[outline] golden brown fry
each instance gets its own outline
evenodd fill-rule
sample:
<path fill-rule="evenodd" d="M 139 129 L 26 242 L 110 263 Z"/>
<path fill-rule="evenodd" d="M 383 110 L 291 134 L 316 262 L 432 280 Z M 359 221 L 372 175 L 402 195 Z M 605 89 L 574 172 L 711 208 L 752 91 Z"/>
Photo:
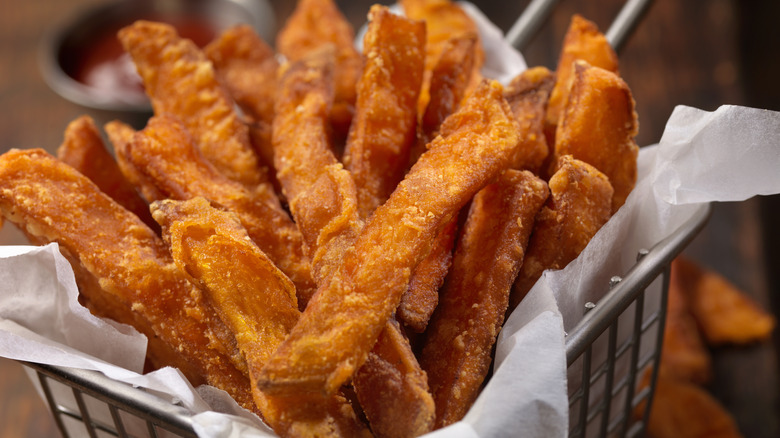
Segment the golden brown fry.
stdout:
<path fill-rule="evenodd" d="M 497 182 L 482 189 L 473 199 L 465 225 L 456 249 L 452 268 L 440 297 L 440 302 L 428 327 L 420 361 L 427 374 L 436 405 L 436 427 L 440 428 L 460 420 L 468 410 L 476 398 L 492 363 L 492 348 L 504 320 L 512 285 L 520 268 L 536 215 L 548 196 L 548 188 L 544 181 L 527 171 L 508 170 Z"/>
<path fill-rule="evenodd" d="M 130 184 L 131 184 L 142 194 L 145 199 L 149 201 L 164 199 L 168 196 L 163 193 L 155 186 L 149 182 L 145 181 L 144 177 L 126 157 L 129 157 L 129 146 L 136 132 L 134 128 L 127 124 L 118 120 L 114 120 L 106 124 L 104 128 L 109 139 L 113 146 L 116 161 L 121 172 Z"/>
<path fill-rule="evenodd" d="M 267 181 L 266 169 L 261 168 L 256 155 L 251 146 L 247 127 L 239 119 L 233 108 L 233 104 L 226 91 L 218 82 L 211 63 L 202 52 L 192 41 L 180 37 L 173 26 L 141 20 L 120 30 L 118 36 L 124 48 L 131 56 L 144 83 L 145 89 L 151 100 L 155 114 L 174 114 L 185 123 L 205 157 L 221 172 L 231 179 L 242 183 L 250 189 Z"/>
<path fill-rule="evenodd" d="M 100 284 L 81 291 L 87 293 L 102 293 L 106 296 L 89 296 L 90 300 L 110 302 L 109 316 L 120 322 L 132 324 L 149 338 L 148 356 L 154 367 L 175 366 L 181 370 L 194 386 L 207 383 L 227 391 L 239 404 L 251 410 L 254 405 L 249 394 L 249 380 L 234 364 L 240 361 L 234 338 L 194 287 L 175 266 L 163 241 L 141 221 L 103 193 L 83 175 L 39 149 L 12 150 L 0 156 L 0 209 L 5 217 L 34 237 L 37 243 L 55 241 L 76 267 L 76 272 L 89 273 Z"/>
<path fill-rule="evenodd" d="M 161 201 L 153 204 L 154 217 L 163 227 L 163 236 L 170 246 L 172 255 L 178 266 L 200 285 L 220 317 L 235 335 L 240 350 L 248 365 L 253 397 L 266 422 L 281 436 L 347 436 L 368 435 L 368 431 L 358 420 L 352 408 L 342 396 L 335 396 L 326 400 L 298 397 L 290 399 L 269 397 L 259 391 L 253 379 L 264 362 L 293 327 L 299 316 L 293 284 L 250 239 L 236 216 L 232 213 L 215 208 L 204 198 L 194 198 L 188 201 Z"/>
<path fill-rule="evenodd" d="M 423 114 L 430 100 L 430 86 L 434 69 L 447 48 L 448 41 L 453 38 L 459 38 L 465 35 L 477 35 L 477 44 L 475 49 L 470 82 L 468 89 L 472 90 L 482 78 L 480 73 L 485 57 L 476 24 L 460 6 L 448 0 L 402 0 L 401 4 L 405 13 L 409 18 L 425 21 L 426 25 L 426 54 L 424 78 L 419 100 L 418 113 Z"/>
<path fill-rule="evenodd" d="M 393 14 L 385 7 L 376 5 L 370 9 L 368 29 L 364 39 L 365 69 L 358 85 L 358 97 L 355 117 L 350 130 L 343 160 L 345 167 L 352 173 L 358 192 L 358 208 L 362 218 L 366 218 L 390 195 L 407 170 L 411 148 L 415 141 L 417 117 L 416 107 L 421 84 L 425 53 L 425 27 L 424 23 Z"/>
<path fill-rule="evenodd" d="M 274 99 L 277 88 L 277 72 L 279 65 L 272 48 L 248 25 L 239 25 L 225 31 L 204 48 L 204 53 L 212 63 L 216 73 L 232 98 L 250 120 L 250 135 L 251 143 L 266 166 L 273 166 L 273 150 L 270 137 L 270 127 L 273 121 L 274 109 Z"/>
<path fill-rule="evenodd" d="M 297 61 L 326 45 L 333 45 L 336 49 L 336 63 L 334 72 L 335 92 L 331 121 L 336 131 L 346 136 L 354 113 L 357 94 L 356 86 L 362 71 L 363 61 L 361 55 L 354 46 L 355 35 L 352 27 L 332 0 L 299 0 L 295 10 L 277 36 L 276 44 L 278 52 L 285 56 L 289 61 Z"/>
<path fill-rule="evenodd" d="M 618 73 L 618 58 L 605 36 L 601 33 L 596 25 L 580 15 L 574 14 L 572 18 L 563 42 L 556 72 L 557 80 L 551 95 L 547 110 L 547 122 L 553 126 L 557 124 L 567 102 L 574 69 L 573 65 L 575 61 L 581 60 L 591 65 L 605 69 L 614 73 Z"/>
<path fill-rule="evenodd" d="M 92 118 L 86 115 L 80 117 L 69 123 L 65 131 L 64 140 L 57 150 L 57 158 L 74 168 L 94 182 L 101 190 L 121 205 L 136 215 L 153 230 L 159 230 L 158 226 L 151 216 L 147 202 L 141 198 L 135 188 L 123 176 L 116 162 L 106 148 L 101 136 Z"/>
<path fill-rule="evenodd" d="M 437 236 L 428 255 L 415 267 L 410 280 L 408 288 L 403 295 L 395 316 L 408 328 L 417 333 L 423 333 L 438 303 L 439 297 L 439 291 L 451 266 L 452 256 L 458 224 L 457 217 L 453 217 Z"/>
<path fill-rule="evenodd" d="M 388 201 L 377 209 L 326 284 L 321 286 L 291 333 L 268 362 L 259 381 L 260 387 L 274 393 L 305 391 L 332 393 L 351 377 L 363 363 L 408 286 L 411 271 L 427 253 L 433 239 L 465 203 L 483 186 L 507 167 L 518 141 L 517 129 L 510 110 L 502 96 L 503 87 L 495 81 L 485 81 L 442 126 L 442 134 L 409 172 Z"/>
<path fill-rule="evenodd" d="M 332 52 L 325 50 L 290 64 L 281 77 L 274 128 L 277 172 L 290 202 L 291 211 L 301 231 L 312 261 L 312 272 L 318 284 L 324 284 L 364 225 L 358 216 L 355 186 L 351 176 L 337 161 L 330 148 L 327 133 L 328 114 L 327 109 L 332 94 L 330 90 L 332 61 Z M 374 347 L 366 363 L 356 374 L 354 387 L 374 434 L 378 436 L 416 436 L 429 431 L 432 426 L 434 410 L 432 398 L 427 390 L 427 381 L 408 343 L 394 323 L 388 323 L 378 343 Z"/>
<path fill-rule="evenodd" d="M 559 159 L 558 170 L 548 182 L 551 196 L 538 214 L 530 242 L 510 299 L 510 309 L 514 309 L 525 296 L 546 269 L 561 269 L 577 257 L 595 234 L 610 217 L 610 202 L 613 190 L 606 176 L 592 166 L 568 156 L 564 156 Z"/>
<path fill-rule="evenodd" d="M 221 174 L 201 155 L 181 122 L 171 116 L 153 116 L 146 127 L 135 135 L 125 157 L 135 168 L 147 184 L 151 184 L 168 198 L 181 200 L 202 196 L 218 203 L 237 214 L 253 240 L 296 285 L 300 302 L 307 302 L 314 289 L 308 258 L 303 254 L 301 234 L 286 212 L 282 208 L 270 185 L 264 184 L 251 191 Z"/>
<path fill-rule="evenodd" d="M 680 287 L 688 303 L 690 310 L 707 342 L 712 345 L 731 344 L 745 344 L 766 340 L 770 337 L 775 325 L 774 317 L 762 309 L 743 292 L 717 272 L 702 267 L 690 260 L 679 257 L 672 262 L 672 269 L 678 272 L 681 282 Z"/>
<path fill-rule="evenodd" d="M 713 374 L 710 354 L 705 345 L 689 306 L 686 297 L 685 273 L 681 271 L 677 263 L 673 262 L 671 269 L 668 291 L 667 313 L 659 372 L 664 375 L 674 378 L 700 384 L 709 382 Z"/>
<path fill-rule="evenodd" d="M 441 55 L 434 67 L 431 75 L 429 89 L 429 101 L 420 118 L 417 141 L 409 162 L 413 164 L 424 151 L 426 146 L 438 134 L 441 123 L 454 111 L 465 97 L 467 89 L 471 82 L 478 43 L 478 37 L 473 34 L 465 34 L 450 39 L 445 42 Z"/>
<path fill-rule="evenodd" d="M 376 437 L 413 437 L 422 435 L 431 431 L 434 424 L 435 408 L 433 399 L 428 390 L 428 381 L 425 373 L 421 368 L 409 345 L 408 341 L 401 332 L 397 323 L 391 320 L 385 327 L 365 362 L 355 374 L 353 383 L 360 404 L 371 425 L 372 431 Z"/>
<path fill-rule="evenodd" d="M 635 184 L 637 176 L 637 158 L 639 149 L 634 140 L 638 130 L 638 123 L 631 91 L 623 80 L 615 74 L 603 69 L 591 66 L 583 62 L 577 62 L 574 67 L 574 76 L 570 94 L 557 128 L 555 144 L 555 157 L 570 155 L 595 167 L 607 176 L 614 189 L 612 204 L 613 214 L 624 203 Z"/>
<path fill-rule="evenodd" d="M 519 169 L 527 169 L 539 174 L 544 167 L 543 163 L 551 153 L 545 133 L 545 114 L 547 106 L 547 102 L 556 77 L 547 69 L 543 67 L 536 67 L 524 71 L 513 79 L 508 86 L 505 95 L 521 130 L 525 133 L 517 160 L 513 167 Z"/>
<path fill-rule="evenodd" d="M 738 438 L 742 437 L 733 418 L 717 400 L 703 389 L 691 383 L 662 376 L 659 376 L 656 386 L 648 424 L 648 436 L 652 438 Z"/>

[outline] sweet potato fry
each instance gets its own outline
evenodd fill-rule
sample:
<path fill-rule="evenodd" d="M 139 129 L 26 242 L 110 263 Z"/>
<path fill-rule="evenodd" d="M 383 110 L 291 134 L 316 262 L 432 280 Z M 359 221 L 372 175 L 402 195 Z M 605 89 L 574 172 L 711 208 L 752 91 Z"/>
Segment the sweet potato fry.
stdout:
<path fill-rule="evenodd" d="M 366 218 L 390 195 L 407 170 L 411 148 L 416 138 L 417 113 L 416 108 L 422 77 L 425 55 L 425 25 L 390 12 L 386 7 L 376 5 L 370 9 L 368 29 L 364 39 L 364 52 L 366 63 L 363 74 L 358 84 L 358 94 L 355 117 L 351 126 L 343 159 L 344 165 L 351 173 L 358 189 L 358 208 L 362 218 Z"/>
<path fill-rule="evenodd" d="M 335 88 L 334 102 L 331 117 L 331 122 L 335 130 L 345 137 L 353 117 L 357 95 L 356 87 L 363 68 L 363 59 L 354 46 L 355 35 L 352 27 L 332 0 L 299 0 L 295 10 L 277 36 L 276 45 L 277 51 L 291 61 L 296 61 L 308 55 L 311 51 L 320 49 L 325 45 L 334 45 L 336 49 L 336 63 L 334 72 Z"/>
<path fill-rule="evenodd" d="M 510 309 L 514 309 L 546 269 L 561 269 L 578 256 L 593 236 L 610 217 L 610 202 L 613 191 L 606 176 L 592 166 L 568 156 L 562 156 L 557 171 L 549 181 L 550 197 L 537 216 L 532 235 L 518 276 L 510 298 Z"/>
<path fill-rule="evenodd" d="M 68 124 L 64 136 L 64 140 L 57 150 L 58 159 L 69 165 L 90 179 L 105 193 L 121 205 L 136 215 L 153 230 L 159 230 L 158 226 L 151 216 L 147 202 L 140 196 L 133 185 L 125 179 L 120 170 L 117 163 L 106 148 L 99 131 L 91 117 L 87 116 L 81 116 Z"/>
<path fill-rule="evenodd" d="M 291 211 L 302 233 L 307 250 L 312 260 L 312 272 L 318 284 L 325 284 L 329 275 L 354 241 L 364 224 L 358 215 L 356 191 L 352 177 L 337 161 L 329 145 L 327 132 L 328 114 L 327 109 L 332 93 L 330 89 L 330 73 L 332 65 L 332 53 L 326 50 L 308 56 L 286 67 L 280 81 L 280 92 L 277 98 L 274 137 L 277 171 L 290 204 Z M 407 341 L 394 323 L 388 323 L 364 366 L 358 369 L 353 385 L 375 436 L 417 436 L 429 431 L 433 424 L 433 401 L 427 389 L 427 381 Z"/>
<path fill-rule="evenodd" d="M 184 200 L 197 196 L 202 196 L 218 203 L 236 213 L 254 241 L 296 285 L 300 301 L 305 303 L 313 292 L 314 286 L 308 259 L 303 253 L 301 234 L 289 216 L 282 208 L 270 185 L 264 184 L 251 191 L 239 183 L 232 181 L 220 173 L 200 153 L 182 123 L 170 116 L 153 116 L 146 127 L 135 135 L 128 149 L 126 159 L 132 164 L 147 184 L 151 184 L 168 198 Z"/>
<path fill-rule="evenodd" d="M 401 4 L 406 15 L 412 19 L 426 21 L 426 54 L 424 78 L 420 94 L 418 110 L 419 114 L 423 114 L 430 101 L 430 85 L 435 67 L 445 52 L 449 40 L 453 38 L 459 38 L 465 35 L 477 35 L 477 43 L 475 49 L 470 82 L 468 89 L 472 90 L 482 78 L 480 73 L 485 57 L 478 31 L 476 24 L 460 6 L 449 0 L 401 0 Z"/>
<path fill-rule="evenodd" d="M 659 376 L 656 387 L 647 428 L 648 436 L 654 438 L 738 438 L 742 437 L 733 418 L 719 402 L 703 389 L 694 384 L 680 380 Z"/>
<path fill-rule="evenodd" d="M 213 67 L 202 51 L 192 41 L 180 37 L 173 26 L 141 20 L 120 30 L 118 36 L 124 48 L 131 56 L 144 83 L 145 89 L 151 100 L 155 114 L 174 114 L 183 121 L 192 134 L 203 154 L 217 169 L 229 178 L 252 188 L 267 181 L 266 169 L 261 168 L 256 155 L 251 146 L 247 127 L 240 121 L 226 90 L 218 83 Z"/>
<path fill-rule="evenodd" d="M 575 13 L 572 18 L 564 39 L 558 62 L 556 73 L 556 83 L 551 95 L 547 110 L 547 122 L 551 125 L 557 125 L 558 121 L 561 116 L 567 101 L 574 70 L 573 63 L 579 60 L 584 61 L 591 65 L 605 69 L 614 73 L 618 73 L 618 59 L 616 54 L 605 37 L 594 23 Z"/>
<path fill-rule="evenodd" d="M 547 199 L 549 191 L 544 181 L 527 171 L 517 171 L 509 169 L 498 181 L 482 189 L 473 199 L 454 257 L 453 265 L 440 296 L 440 302 L 427 330 L 420 360 L 423 369 L 427 372 L 436 407 L 436 427 L 439 428 L 461 420 L 476 398 L 492 363 L 492 349 L 503 322 L 508 307 L 511 288 L 520 267 L 537 213 Z"/>
<path fill-rule="evenodd" d="M 769 339 L 775 326 L 775 319 L 771 314 L 765 311 L 742 291 L 717 272 L 705 268 L 686 258 L 679 257 L 673 261 L 672 269 L 678 273 L 682 292 L 706 342 L 711 345 L 734 344 L 746 344 Z"/>
<path fill-rule="evenodd" d="M 208 383 L 226 391 L 247 409 L 255 410 L 249 392 L 249 381 L 235 364 L 241 360 L 232 335 L 194 287 L 175 266 L 163 241 L 139 219 L 104 194 L 87 178 L 42 150 L 32 149 L 23 151 L 12 150 L 0 156 L 0 210 L 7 219 L 15 223 L 38 242 L 57 242 L 63 252 L 76 267 L 77 272 L 88 272 L 100 286 L 85 288 L 81 292 L 102 293 L 105 297 L 87 297 L 112 302 L 109 316 L 120 322 L 132 324 L 149 338 L 148 356 L 154 367 L 175 366 L 182 370 L 193 385 Z"/>
<path fill-rule="evenodd" d="M 299 317 L 294 285 L 250 239 L 235 214 L 214 207 L 204 198 L 197 197 L 187 201 L 158 201 L 152 205 L 154 216 L 163 227 L 163 238 L 169 243 L 174 261 L 195 283 L 200 285 L 220 317 L 235 335 L 240 350 L 248 365 L 254 400 L 267 423 L 281 436 L 349 436 L 368 435 L 368 430 L 360 422 L 348 402 L 341 395 L 325 399 L 268 397 L 257 388 L 254 377 L 278 344 L 284 339 Z"/>
<path fill-rule="evenodd" d="M 441 55 L 432 70 L 429 87 L 429 101 L 421 115 L 419 124 L 417 141 L 410 157 L 410 163 L 414 163 L 424 151 L 426 146 L 438 134 L 441 123 L 453 112 L 464 98 L 471 82 L 478 45 L 478 37 L 473 34 L 465 34 L 445 41 Z"/>
<path fill-rule="evenodd" d="M 272 48 L 248 25 L 239 25 L 225 31 L 204 48 L 204 53 L 212 63 L 216 73 L 232 98 L 241 109 L 249 121 L 251 143 L 265 166 L 273 166 L 273 150 L 270 137 L 270 128 L 273 121 L 274 108 L 274 98 L 276 91 L 276 78 L 279 65 Z"/>
<path fill-rule="evenodd" d="M 667 313 L 659 372 L 666 376 L 699 384 L 704 384 L 710 381 L 713 374 L 711 358 L 697 325 L 687 301 L 685 289 L 685 274 L 674 261 L 671 270 L 668 292 Z"/>
<path fill-rule="evenodd" d="M 457 217 L 453 217 L 437 236 L 429 253 L 415 268 L 410 279 L 409 286 L 403 295 L 395 316 L 407 328 L 417 333 L 424 332 L 438 303 L 440 289 L 444 283 L 445 278 L 450 269 L 452 261 L 452 256 L 458 224 Z"/>
<path fill-rule="evenodd" d="M 556 130 L 555 149 L 555 156 L 570 155 L 595 167 L 607 176 L 614 189 L 612 208 L 613 213 L 621 206 L 635 185 L 637 174 L 637 158 L 639 149 L 634 140 L 638 130 L 637 116 L 634 107 L 634 100 L 626 83 L 615 74 L 580 61 L 574 64 L 573 80 L 568 100 Z"/>
<path fill-rule="evenodd" d="M 539 174 L 548 156 L 552 155 L 545 133 L 545 114 L 547 106 L 547 102 L 555 80 L 554 74 L 544 67 L 536 67 L 524 71 L 512 80 L 505 91 L 505 96 L 521 129 L 525 134 L 522 140 L 522 146 L 519 150 L 519 155 L 513 167 L 517 169 L 526 169 Z"/>
<path fill-rule="evenodd" d="M 502 96 L 503 87 L 495 81 L 485 81 L 442 126 L 442 134 L 409 172 L 385 204 L 376 210 L 325 285 L 320 287 L 291 333 L 267 363 L 258 383 L 262 389 L 275 393 L 306 391 L 332 393 L 351 377 L 365 361 L 369 351 L 398 305 L 402 295 L 407 288 L 411 271 L 426 254 L 432 240 L 441 229 L 474 194 L 507 167 L 518 141 L 517 129 L 509 108 Z"/>
<path fill-rule="evenodd" d="M 119 168 L 125 179 L 139 191 L 148 202 L 155 200 L 163 199 L 168 196 L 163 193 L 153 184 L 145 181 L 144 177 L 126 157 L 129 157 L 129 146 L 132 141 L 133 137 L 137 131 L 129 125 L 118 120 L 115 120 L 107 123 L 104 127 L 109 140 L 113 146 L 115 158 Z"/>

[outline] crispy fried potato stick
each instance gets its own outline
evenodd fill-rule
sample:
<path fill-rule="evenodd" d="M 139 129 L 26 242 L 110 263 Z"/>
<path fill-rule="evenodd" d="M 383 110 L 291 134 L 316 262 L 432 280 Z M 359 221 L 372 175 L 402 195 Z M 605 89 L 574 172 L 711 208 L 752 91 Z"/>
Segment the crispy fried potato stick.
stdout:
<path fill-rule="evenodd" d="M 358 192 L 358 206 L 361 217 L 366 218 L 382 203 L 388 198 L 406 172 L 411 149 L 416 139 L 417 114 L 416 109 L 422 77 L 425 55 L 425 26 L 423 22 L 412 20 L 392 13 L 384 6 L 375 5 L 370 9 L 368 29 L 364 39 L 365 68 L 358 84 L 358 94 L 355 117 L 351 126 L 343 159 L 344 165 L 352 173 Z"/>
<path fill-rule="evenodd" d="M 667 312 L 659 371 L 663 375 L 699 384 L 704 384 L 710 381 L 713 374 L 711 357 L 702 337 L 687 301 L 685 292 L 686 284 L 685 272 L 681 272 L 680 266 L 673 262 L 672 264 L 668 291 Z"/>
<path fill-rule="evenodd" d="M 274 142 L 276 153 L 276 169 L 290 203 L 291 211 L 301 231 L 312 262 L 312 272 L 318 284 L 324 284 L 362 228 L 364 222 L 358 217 L 356 191 L 352 177 L 337 161 L 330 147 L 327 130 L 328 118 L 328 104 L 332 98 L 331 84 L 332 52 L 326 50 L 310 55 L 286 67 L 280 81 L 280 91 L 276 101 L 276 117 L 274 125 Z M 393 437 L 416 436 L 428 432 L 432 428 L 434 411 L 433 400 L 428 390 L 427 381 L 408 343 L 395 323 L 389 322 L 365 364 L 358 371 L 353 382 L 357 396 L 376 436 Z"/>
<path fill-rule="evenodd" d="M 303 253 L 301 234 L 289 216 L 282 208 L 270 185 L 262 185 L 251 191 L 221 174 L 201 154 L 182 123 L 170 116 L 153 116 L 146 127 L 135 135 L 128 149 L 125 159 L 131 163 L 146 183 L 154 186 L 168 198 L 181 200 L 202 196 L 218 203 L 237 214 L 253 240 L 295 284 L 301 301 L 306 302 L 315 289 L 308 258 Z"/>
<path fill-rule="evenodd" d="M 204 53 L 212 63 L 216 73 L 232 98 L 249 119 L 250 137 L 252 144 L 265 165 L 273 166 L 273 149 L 271 144 L 270 127 L 273 121 L 274 109 L 274 98 L 276 91 L 278 63 L 272 48 L 248 25 L 239 25 L 225 31 L 204 48 Z"/>
<path fill-rule="evenodd" d="M 407 288 L 411 271 L 427 253 L 432 240 L 467 201 L 480 189 L 507 167 L 518 141 L 517 129 L 508 105 L 502 98 L 503 87 L 495 81 L 485 81 L 442 126 L 442 134 L 409 172 L 385 204 L 377 209 L 326 284 L 321 286 L 291 333 L 267 363 L 258 382 L 262 389 L 275 393 L 310 391 L 331 394 L 346 382 L 365 361 L 370 350 L 400 301 L 402 295 Z"/>
<path fill-rule="evenodd" d="M 427 144 L 431 142 L 439 132 L 440 125 L 448 116 L 454 112 L 465 97 L 468 88 L 471 83 L 478 44 L 478 36 L 470 33 L 454 37 L 445 42 L 441 55 L 432 70 L 429 87 L 429 101 L 419 120 L 417 142 L 410 158 L 410 163 L 414 163 L 424 151 Z"/>
<path fill-rule="evenodd" d="M 235 214 L 214 207 L 204 198 L 197 197 L 187 201 L 168 200 L 155 202 L 152 206 L 154 217 L 163 226 L 163 238 L 169 243 L 172 255 L 177 265 L 190 276 L 193 282 L 200 285 L 220 317 L 235 335 L 240 350 L 248 365 L 253 397 L 264 419 L 280 436 L 347 436 L 370 435 L 360 422 L 348 402 L 339 395 L 328 399 L 268 397 L 257 388 L 254 377 L 268 357 L 289 332 L 299 317 L 294 285 L 251 240 Z"/>
<path fill-rule="evenodd" d="M 514 78 L 507 87 L 505 96 L 524 135 L 518 157 L 513 167 L 517 169 L 527 169 L 539 174 L 542 169 L 546 159 L 551 153 L 545 133 L 545 117 L 547 102 L 555 80 L 554 74 L 544 67 L 536 67 L 526 70 Z"/>
<path fill-rule="evenodd" d="M 634 139 L 638 130 L 637 114 L 634 109 L 635 104 L 630 90 L 624 81 L 612 72 L 580 62 L 575 63 L 573 81 L 568 100 L 556 130 L 555 157 L 570 155 L 595 167 L 607 176 L 614 189 L 612 208 L 613 213 L 623 204 L 636 183 L 638 147 Z"/>
<path fill-rule="evenodd" d="M 66 128 L 63 142 L 57 150 L 57 158 L 74 168 L 94 182 L 101 190 L 121 205 L 136 215 L 153 230 L 159 230 L 159 226 L 154 222 L 149 211 L 148 203 L 139 195 L 135 188 L 122 174 L 117 163 L 106 148 L 99 131 L 91 117 L 84 115 L 70 122 Z"/>
<path fill-rule="evenodd" d="M 460 38 L 465 35 L 477 35 L 477 43 L 475 49 L 470 82 L 468 89 L 472 90 L 482 78 L 480 73 L 485 57 L 478 31 L 476 24 L 460 6 L 448 0 L 402 0 L 401 4 L 405 13 L 409 18 L 425 21 L 426 25 L 426 54 L 424 78 L 419 100 L 418 113 L 424 114 L 431 98 L 430 87 L 435 67 L 448 48 L 448 41 L 454 38 Z"/>
<path fill-rule="evenodd" d="M 249 394 L 249 380 L 234 364 L 241 360 L 233 337 L 198 291 L 176 267 L 163 241 L 139 219 L 112 200 L 83 175 L 39 149 L 12 150 L 0 156 L 0 209 L 5 217 L 35 238 L 36 243 L 57 242 L 63 252 L 76 267 L 76 271 L 90 274 L 98 285 L 83 289 L 81 293 L 97 293 L 105 296 L 87 296 L 91 302 L 110 302 L 109 315 L 120 322 L 132 324 L 149 338 L 148 356 L 154 367 L 174 366 L 182 370 L 193 385 L 208 383 L 226 391 L 241 405 L 252 411 L 254 405 Z"/>
<path fill-rule="evenodd" d="M 113 146 L 115 158 L 119 168 L 125 179 L 137 189 L 142 194 L 144 198 L 150 202 L 154 200 L 164 199 L 168 196 L 164 193 L 151 183 L 146 182 L 144 177 L 126 157 L 129 157 L 129 146 L 133 139 L 133 137 L 137 131 L 129 125 L 118 120 L 115 120 L 107 123 L 104 127 L 109 140 Z"/>
<path fill-rule="evenodd" d="M 547 110 L 547 122 L 553 126 L 557 124 L 567 102 L 574 70 L 573 63 L 578 60 L 584 61 L 591 65 L 602 68 L 617 74 L 619 69 L 617 56 L 606 38 L 594 23 L 575 13 L 572 18 L 564 39 L 558 61 L 556 73 L 557 79 L 551 95 Z"/>
<path fill-rule="evenodd" d="M 515 308 L 546 269 L 561 269 L 578 256 L 593 236 L 610 217 L 610 206 L 613 190 L 606 176 L 591 165 L 575 159 L 570 156 L 563 156 L 559 159 L 558 170 L 550 179 L 548 183 L 551 195 L 537 216 L 532 235 L 518 276 L 510 298 L 510 310 Z"/>
<path fill-rule="evenodd" d="M 763 309 L 742 291 L 717 272 L 705 268 L 686 258 L 679 257 L 672 262 L 672 269 L 678 273 L 682 290 L 691 312 L 708 344 L 712 345 L 733 344 L 748 344 L 754 342 L 768 340 L 775 326 L 775 318 Z"/>
<path fill-rule="evenodd" d="M 517 171 L 509 169 L 496 183 L 488 185 L 475 195 L 455 252 L 452 268 L 441 293 L 439 305 L 427 330 L 420 361 L 427 374 L 436 405 L 436 427 L 440 428 L 460 420 L 472 405 L 478 394 L 492 361 L 492 349 L 503 322 L 508 305 L 511 288 L 520 268 L 536 215 L 548 197 L 549 191 L 545 182 L 528 171 Z"/>
<path fill-rule="evenodd" d="M 256 155 L 251 146 L 247 127 L 240 121 L 226 90 L 218 83 L 213 67 L 201 50 L 190 40 L 179 37 L 174 27 L 166 24 L 140 20 L 120 30 L 118 36 L 124 48 L 131 56 L 144 83 L 145 89 L 151 100 L 155 114 L 173 113 L 184 122 L 194 137 L 204 156 L 221 172 L 231 179 L 240 182 L 251 189 L 267 181 L 266 169 L 261 168 Z"/>
<path fill-rule="evenodd" d="M 332 0 L 299 0 L 295 10 L 277 36 L 276 45 L 277 51 L 291 61 L 297 61 L 326 45 L 334 45 L 336 49 L 336 63 L 334 72 L 335 88 L 335 100 L 331 114 L 331 121 L 336 131 L 346 136 L 354 114 L 357 95 L 356 87 L 362 71 L 363 63 L 361 55 L 354 46 L 355 35 L 352 27 Z"/>
<path fill-rule="evenodd" d="M 741 438 L 742 436 L 733 417 L 715 398 L 702 388 L 691 383 L 659 375 L 656 386 L 653 401 L 647 426 L 648 436 L 655 438 L 696 438 L 707 437 L 730 438 Z"/>

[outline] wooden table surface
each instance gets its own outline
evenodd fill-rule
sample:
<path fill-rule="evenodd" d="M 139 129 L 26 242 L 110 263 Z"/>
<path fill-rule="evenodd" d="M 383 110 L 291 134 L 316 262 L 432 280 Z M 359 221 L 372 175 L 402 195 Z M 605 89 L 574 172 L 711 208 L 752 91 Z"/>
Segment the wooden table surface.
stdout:
<path fill-rule="evenodd" d="M 777 83 L 780 56 L 778 30 L 769 17 L 778 17 L 776 1 L 741 2 L 725 0 L 658 0 L 621 54 L 621 73 L 633 90 L 640 119 L 639 144 L 650 144 L 659 140 L 666 119 L 678 103 L 711 110 L 722 104 L 740 104 L 780 110 L 780 92 Z M 45 32 L 80 9 L 98 0 L 34 0 L 25 2 L 3 2 L 0 17 L 0 153 L 12 148 L 41 147 L 53 152 L 59 144 L 66 124 L 85 111 L 59 97 L 44 84 L 37 63 L 38 50 Z M 718 270 L 767 308 L 779 307 L 774 297 L 779 297 L 777 261 L 780 242 L 776 225 L 780 217 L 777 196 L 715 206 L 711 221 L 686 252 L 692 257 Z M 777 335 L 774 342 L 747 348 L 725 348 L 714 351 L 716 378 L 710 389 L 737 418 L 740 428 L 747 437 L 780 437 L 780 411 L 777 351 Z M 59 436 L 51 417 L 17 363 L 0 358 L 0 438 Z M 525 55 L 529 65 L 543 65 L 554 68 L 561 37 L 572 13 L 579 12 L 605 29 L 623 2 L 618 0 L 599 2 L 573 0 L 562 2 Z M 513 2 L 512 6 L 496 1 L 475 2 L 505 31 L 529 1 Z M 371 1 L 340 1 L 341 8 L 354 24 L 362 23 Z M 9 225 L 0 230 L 0 244 L 25 244 L 23 237 Z M 283 22 L 293 4 L 279 1 L 274 4 L 278 22 Z"/>

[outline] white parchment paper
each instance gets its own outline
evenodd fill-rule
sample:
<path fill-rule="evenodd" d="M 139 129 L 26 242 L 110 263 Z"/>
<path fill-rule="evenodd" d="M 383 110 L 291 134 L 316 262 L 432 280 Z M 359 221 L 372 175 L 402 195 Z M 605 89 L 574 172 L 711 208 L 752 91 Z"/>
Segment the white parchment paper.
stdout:
<path fill-rule="evenodd" d="M 713 113 L 680 106 L 672 114 L 659 145 L 641 149 L 639 160 L 639 182 L 622 209 L 604 226 L 577 260 L 561 271 L 546 273 L 507 321 L 499 337 L 493 376 L 464 420 L 429 435 L 439 437 L 488 437 L 501 436 L 566 437 L 569 420 L 565 350 L 565 331 L 571 329 L 581 317 L 584 302 L 597 301 L 609 276 L 624 273 L 633 265 L 637 251 L 661 240 L 691 216 L 696 203 L 744 200 L 754 195 L 780 194 L 780 113 L 725 105 Z M 93 317 L 76 302 L 77 290 L 67 261 L 59 255 L 57 244 L 40 247 L 0 247 L 0 356 L 12 359 L 94 370 L 132 385 L 147 388 L 192 410 L 197 433 L 202 437 L 257 437 L 273 435 L 255 416 L 242 410 L 223 392 L 210 387 L 192 388 L 177 370 L 169 368 L 141 376 L 146 340 L 131 328 Z M 479 21 L 488 56 L 486 76 L 500 78 L 503 83 L 526 67 L 522 57 L 504 43 L 500 32 L 470 4 L 463 5 Z"/>

